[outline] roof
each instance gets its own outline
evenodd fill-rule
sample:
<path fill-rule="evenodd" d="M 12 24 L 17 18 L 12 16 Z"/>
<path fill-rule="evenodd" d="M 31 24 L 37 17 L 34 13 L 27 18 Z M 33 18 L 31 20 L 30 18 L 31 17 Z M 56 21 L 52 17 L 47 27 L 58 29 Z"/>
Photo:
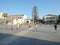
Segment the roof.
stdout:
<path fill-rule="evenodd" d="M 50 14 L 45 15 L 48 16 L 55 16 L 57 15 Z"/>
<path fill-rule="evenodd" d="M 46 16 L 58 16 L 53 14 L 48 14 L 42 17 L 44 18 Z"/>
<path fill-rule="evenodd" d="M 17 14 L 13 15 L 8 15 L 9 17 L 12 16 L 24 16 L 24 14 Z"/>

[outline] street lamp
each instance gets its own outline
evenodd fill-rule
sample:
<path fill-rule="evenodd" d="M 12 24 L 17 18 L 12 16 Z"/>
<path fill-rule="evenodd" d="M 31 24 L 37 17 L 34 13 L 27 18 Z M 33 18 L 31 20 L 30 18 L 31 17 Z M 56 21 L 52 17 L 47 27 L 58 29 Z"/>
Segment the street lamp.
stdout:
<path fill-rule="evenodd" d="M 33 15 L 32 19 L 33 17 L 33 29 L 34 27 L 34 11 L 32 15 Z"/>

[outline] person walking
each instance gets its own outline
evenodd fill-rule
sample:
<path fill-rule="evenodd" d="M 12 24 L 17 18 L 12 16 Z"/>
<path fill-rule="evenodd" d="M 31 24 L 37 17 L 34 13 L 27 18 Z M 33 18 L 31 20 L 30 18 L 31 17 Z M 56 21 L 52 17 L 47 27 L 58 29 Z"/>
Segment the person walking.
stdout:
<path fill-rule="evenodd" d="M 57 23 L 55 23 L 54 28 L 56 32 L 57 29 Z"/>

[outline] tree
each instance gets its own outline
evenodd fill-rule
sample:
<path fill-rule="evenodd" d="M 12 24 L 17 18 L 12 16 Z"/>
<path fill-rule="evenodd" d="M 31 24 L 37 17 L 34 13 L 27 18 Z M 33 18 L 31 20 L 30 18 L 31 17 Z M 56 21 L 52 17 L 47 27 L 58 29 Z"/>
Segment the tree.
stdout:
<path fill-rule="evenodd" d="M 60 14 L 58 17 L 60 21 Z"/>
<path fill-rule="evenodd" d="M 58 18 L 57 23 L 60 24 L 60 15 L 58 15 Z"/>
<path fill-rule="evenodd" d="M 3 15 L 2 15 L 4 18 L 4 26 L 6 23 L 6 18 L 8 14 L 7 13 L 3 13 Z"/>
<path fill-rule="evenodd" d="M 33 23 L 39 22 L 38 21 L 38 15 L 37 8 L 38 7 L 34 6 L 32 14 Z"/>

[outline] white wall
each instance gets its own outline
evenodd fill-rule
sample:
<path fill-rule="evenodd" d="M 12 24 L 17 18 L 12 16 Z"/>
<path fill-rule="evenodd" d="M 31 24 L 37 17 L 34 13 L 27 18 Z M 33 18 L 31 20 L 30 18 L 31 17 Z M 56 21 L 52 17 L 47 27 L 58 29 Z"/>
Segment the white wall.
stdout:
<path fill-rule="evenodd" d="M 16 25 L 18 23 L 22 24 L 26 22 L 27 16 L 25 15 L 24 16 L 21 16 L 22 18 L 21 19 L 13 19 L 13 25 Z M 19 17 L 20 17 L 20 16 Z"/>
<path fill-rule="evenodd" d="M 45 15 L 44 20 L 47 21 L 52 19 L 45 19 L 48 17 L 54 17 L 56 18 L 51 20 L 56 20 L 57 19 L 56 16 L 46 16 Z"/>
<path fill-rule="evenodd" d="M 53 20 L 51 21 L 55 21 L 56 24 L 57 20 L 57 16 L 45 16 L 44 19 L 45 23 L 47 21 Z M 45 19 L 48 17 L 49 18 L 50 17 L 54 17 L 54 19 Z"/>
<path fill-rule="evenodd" d="M 27 19 L 27 16 L 25 15 L 24 14 L 23 19 Z"/>
<path fill-rule="evenodd" d="M 4 17 L 2 16 L 4 12 L 0 12 L 0 19 L 4 19 Z"/>
<path fill-rule="evenodd" d="M 13 24 L 16 25 L 18 23 L 22 24 L 26 22 L 27 16 L 25 15 L 21 18 L 23 19 L 16 19 L 18 20 L 14 19 L 13 22 Z"/>

